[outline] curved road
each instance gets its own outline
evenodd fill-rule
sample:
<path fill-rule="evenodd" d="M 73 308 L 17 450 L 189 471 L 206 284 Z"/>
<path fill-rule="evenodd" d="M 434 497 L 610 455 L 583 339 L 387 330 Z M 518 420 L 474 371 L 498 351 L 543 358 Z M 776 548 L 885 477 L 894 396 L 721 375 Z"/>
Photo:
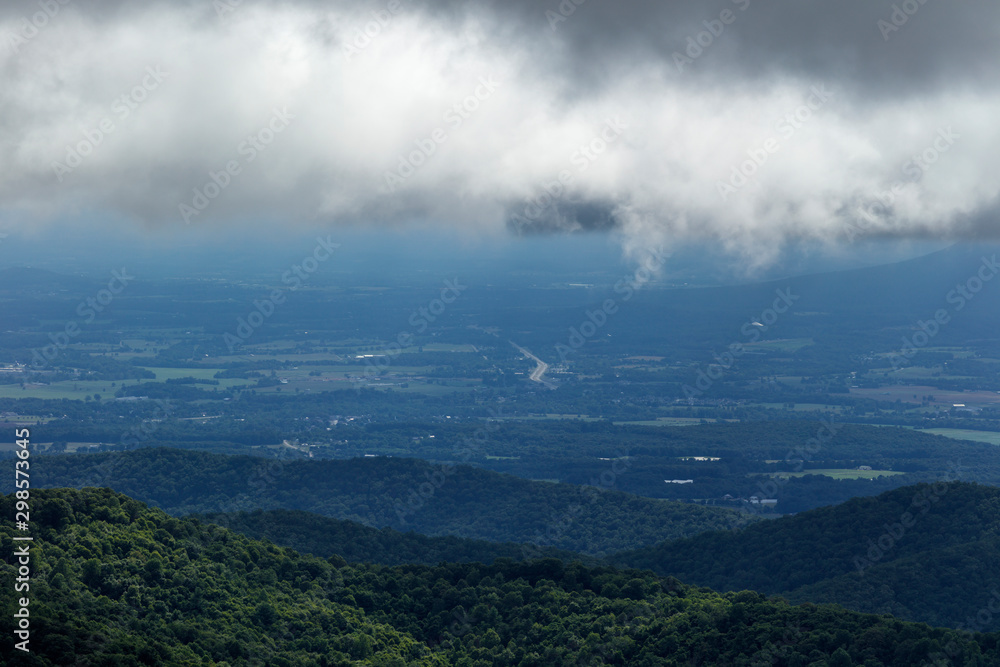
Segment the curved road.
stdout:
<path fill-rule="evenodd" d="M 543 385 L 550 389 L 554 389 L 556 385 L 552 382 L 543 378 L 550 365 L 543 361 L 526 349 L 517 344 L 512 341 L 509 341 L 517 350 L 527 357 L 535 361 L 537 366 L 531 374 L 530 379 Z"/>

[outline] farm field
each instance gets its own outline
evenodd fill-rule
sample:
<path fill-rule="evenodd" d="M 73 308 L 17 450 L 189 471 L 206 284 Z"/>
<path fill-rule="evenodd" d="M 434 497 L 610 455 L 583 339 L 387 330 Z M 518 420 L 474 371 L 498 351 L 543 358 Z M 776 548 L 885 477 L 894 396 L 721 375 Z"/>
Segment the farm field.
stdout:
<path fill-rule="evenodd" d="M 821 475 L 835 479 L 844 480 L 867 479 L 873 479 L 884 476 L 893 476 L 906 474 L 904 472 L 881 470 L 832 469 L 813 469 L 800 472 L 788 472 L 772 473 L 770 477 L 802 477 L 806 475 Z"/>
<path fill-rule="evenodd" d="M 701 424 L 703 420 L 699 418 L 663 417 L 652 420 L 626 421 L 614 422 L 615 425 L 661 426 L 693 426 Z"/>
<path fill-rule="evenodd" d="M 940 435 L 955 439 L 989 443 L 995 445 L 1000 445 L 1000 432 L 983 431 L 960 429 L 938 428 L 940 429 L 921 429 L 926 433 Z"/>
<path fill-rule="evenodd" d="M 948 406 L 960 403 L 971 407 L 978 406 L 991 406 L 1000 405 L 1000 393 L 991 391 L 971 391 L 967 392 L 947 390 L 941 390 L 932 386 L 909 386 L 895 385 L 876 388 L 850 388 L 850 395 L 875 399 L 883 401 L 894 401 L 898 400 L 904 403 L 923 403 L 923 396 L 932 396 L 931 404 Z"/>

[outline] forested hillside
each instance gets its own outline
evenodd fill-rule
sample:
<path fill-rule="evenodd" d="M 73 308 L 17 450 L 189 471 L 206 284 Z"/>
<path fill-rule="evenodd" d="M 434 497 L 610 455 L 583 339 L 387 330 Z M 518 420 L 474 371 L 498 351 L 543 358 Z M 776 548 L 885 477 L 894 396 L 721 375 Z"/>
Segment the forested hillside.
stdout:
<path fill-rule="evenodd" d="M 178 519 L 109 490 L 59 490 L 35 491 L 30 655 L 14 651 L 10 642 L 2 647 L 4 664 L 54 666 L 75 664 L 300 665 L 495 665 L 499 667 L 547 667 L 553 665 L 604 665 L 751 664 L 909 666 L 940 659 L 963 665 L 1000 665 L 998 635 L 971 635 L 823 606 L 790 606 L 747 591 L 722 595 L 642 572 L 590 567 L 548 559 L 522 563 L 500 560 L 492 565 L 450 564 L 439 566 L 348 566 L 340 559 L 321 560 L 190 519 Z M 11 577 L 13 495 L 0 499 L 3 569 Z M 10 599 L 3 608 L 8 637 L 14 606 Z"/>
<path fill-rule="evenodd" d="M 297 509 L 374 526 L 416 531 L 431 536 L 449 535 L 500 542 L 531 543 L 594 555 L 602 555 L 714 530 L 736 528 L 751 519 L 747 515 L 728 510 L 634 496 L 608 489 L 539 482 L 464 466 L 436 466 L 422 461 L 384 457 L 347 460 L 271 460 L 166 449 L 146 449 L 127 452 L 46 457 L 32 480 L 34 485 L 57 487 L 105 486 L 176 514 L 263 509 Z M 13 478 L 0 483 L 0 490 L 12 491 Z"/>
<path fill-rule="evenodd" d="M 12 641 L 2 643 L 5 664 L 66 666 L 80 664 L 129 665 L 189 665 L 253 664 L 261 660 L 274 665 L 324 664 L 349 665 L 358 659 L 374 664 L 446 665 L 411 636 L 369 618 L 356 606 L 332 598 L 343 589 L 343 577 L 326 562 L 240 536 L 223 529 L 173 517 L 106 489 L 92 489 L 84 492 L 70 490 L 34 491 L 34 541 L 30 601 L 31 636 L 28 655 L 14 650 Z M 12 527 L 13 495 L 2 498 L 4 579 L 14 578 Z M 4 596 L 5 635 L 10 638 L 15 598 Z"/>
<path fill-rule="evenodd" d="M 793 602 L 833 602 L 858 611 L 893 615 L 902 619 L 954 627 L 1000 629 L 1000 612 L 991 612 L 988 607 L 1000 608 L 1000 539 L 990 505 L 977 498 L 979 491 L 985 491 L 987 500 L 993 496 L 993 488 L 956 485 L 948 491 L 955 498 L 962 524 L 948 529 L 938 523 L 930 529 L 936 533 L 919 537 L 916 524 L 897 540 L 899 528 L 894 529 L 892 545 L 874 562 L 866 551 L 851 572 L 824 577 L 789 591 L 755 578 L 754 583 Z M 443 561 L 492 561 L 498 557 L 552 556 L 568 561 L 585 557 L 555 550 L 537 553 L 520 545 L 490 543 L 443 537 L 431 538 L 413 533 L 403 534 L 387 529 L 379 530 L 303 512 L 280 511 L 203 515 L 199 517 L 258 539 L 269 539 L 279 544 L 326 557 L 337 554 L 352 562 L 436 564 Z M 754 539 L 767 544 L 767 538 L 752 535 L 759 529 L 751 529 L 730 543 L 747 559 L 738 566 L 728 552 L 711 552 L 733 567 L 732 577 L 713 580 L 723 591 L 750 588 L 754 568 L 748 564 L 760 562 L 759 574 L 771 570 L 765 557 L 758 558 L 749 552 L 745 543 Z M 633 554 L 613 556 L 611 562 L 642 565 L 663 573 L 673 572 L 704 583 L 705 573 L 675 570 L 649 559 L 649 553 L 667 550 L 665 546 Z M 684 540 L 673 547 L 708 543 L 709 534 L 698 539 Z M 801 563 L 793 553 L 782 553 L 782 558 L 796 564 Z M 878 535 L 874 543 L 888 544 L 888 537 Z M 980 523 L 963 513 L 977 513 Z M 870 521 L 858 514 L 858 524 Z M 901 553 L 910 555 L 896 556 L 897 542 Z M 921 510 L 914 508 L 914 521 Z M 910 546 L 902 544 L 907 540 L 915 542 Z M 674 555 L 675 563 L 685 562 Z M 825 561 L 823 567 L 836 567 Z M 864 566 L 863 575 L 856 567 Z"/>
<path fill-rule="evenodd" d="M 965 483 L 940 483 L 901 488 L 873 498 L 856 498 L 836 507 L 822 508 L 772 521 L 755 524 L 741 531 L 710 533 L 613 556 L 612 563 L 643 568 L 722 591 L 751 589 L 767 594 L 780 594 L 794 601 L 837 602 L 858 610 L 893 614 L 904 618 L 951 626 L 1000 628 L 1000 613 L 988 613 L 975 623 L 968 623 L 984 608 L 1000 606 L 1000 544 L 1000 489 Z"/>
<path fill-rule="evenodd" d="M 403 533 L 389 528 L 377 529 L 354 522 L 324 517 L 313 513 L 294 510 L 256 510 L 252 512 L 218 513 L 191 515 L 203 522 L 216 524 L 255 539 L 267 539 L 279 545 L 293 548 L 300 552 L 325 557 L 340 556 L 348 562 L 373 563 L 385 565 L 416 564 L 436 565 L 442 562 L 474 562 L 491 563 L 498 558 L 522 559 L 548 557 L 570 561 L 579 560 L 597 563 L 598 559 L 570 552 L 527 544 L 500 543 L 449 536 L 430 537 L 413 532 Z"/>
<path fill-rule="evenodd" d="M 782 594 L 788 600 L 794 602 L 833 602 L 858 611 L 892 615 L 905 620 L 914 620 L 934 625 L 988 631 L 1000 631 L 1000 536 L 989 534 L 960 545 L 933 549 L 873 566 L 861 575 L 856 572 L 826 579 Z"/>

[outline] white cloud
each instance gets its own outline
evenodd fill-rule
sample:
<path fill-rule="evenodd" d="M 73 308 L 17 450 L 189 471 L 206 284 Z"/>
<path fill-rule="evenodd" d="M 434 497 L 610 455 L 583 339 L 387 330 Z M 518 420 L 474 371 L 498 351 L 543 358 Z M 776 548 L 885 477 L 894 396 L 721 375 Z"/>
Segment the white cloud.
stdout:
<path fill-rule="evenodd" d="M 903 177 L 906 161 L 932 143 L 940 127 L 952 127 L 960 137 L 916 183 L 903 183 L 893 209 L 866 227 L 866 234 L 929 235 L 984 234 L 983 220 L 997 205 L 998 90 L 989 86 L 910 87 L 896 95 L 872 95 L 849 78 L 821 78 L 794 68 L 744 80 L 712 75 L 711 62 L 696 62 L 703 71 L 680 76 L 668 55 L 604 64 L 599 82 L 580 77 L 585 53 L 551 37 L 514 41 L 496 13 L 437 14 L 406 5 L 348 62 L 342 49 L 370 19 L 369 10 L 348 12 L 295 3 L 240 6 L 223 22 L 208 7 L 157 5 L 94 17 L 71 5 L 18 51 L 0 50 L 0 165 L 0 197 L 6 228 L 63 218 L 79 210 L 131 217 L 147 225 L 184 225 L 178 206 L 233 160 L 241 171 L 191 224 L 236 224 L 249 218 L 281 224 L 341 222 L 384 225 L 426 219 L 465 230 L 495 233 L 564 172 L 569 172 L 568 199 L 611 211 L 631 250 L 680 238 L 713 237 L 754 264 L 766 263 L 788 238 L 842 239 L 863 206 Z M 722 200 L 717 185 L 771 138 L 779 145 L 746 185 Z M 108 118 L 115 127 L 70 173 L 57 174 L 53 166 Z M 295 119 L 251 160 L 242 143 L 264 131 L 275 109 L 287 108 Z M 169 76 L 122 117 L 114 102 L 143 84 L 149 67 L 161 67 Z M 436 134 L 445 137 L 391 193 L 385 177 Z M 803 105 L 817 84 L 834 92 L 790 133 L 778 121 Z M 612 117 L 628 126 L 596 159 L 579 157 Z M 0 21 L 0 36 L 18 28 L 15 14 Z M 560 28 L 560 36 L 585 19 L 583 8 Z M 744 39 L 733 25 L 726 52 Z M 483 77 L 497 81 L 496 90 L 483 95 Z"/>

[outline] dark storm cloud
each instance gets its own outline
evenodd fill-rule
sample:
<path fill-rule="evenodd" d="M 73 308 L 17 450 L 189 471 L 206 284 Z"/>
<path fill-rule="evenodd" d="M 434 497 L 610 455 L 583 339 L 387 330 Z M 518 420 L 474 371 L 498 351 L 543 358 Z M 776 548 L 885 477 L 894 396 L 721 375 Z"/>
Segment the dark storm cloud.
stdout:
<path fill-rule="evenodd" d="M 957 4 L 940 0 L 898 2 L 794 0 L 763 0 L 610 3 L 588 0 L 562 22 L 555 22 L 557 36 L 572 46 L 570 60 L 579 63 L 581 72 L 631 66 L 650 58 L 672 63 L 676 52 L 686 57 L 704 44 L 702 55 L 685 71 L 692 76 L 743 82 L 788 75 L 842 83 L 874 96 L 914 94 L 945 85 L 965 84 L 994 86 L 1000 73 L 994 65 L 1000 52 L 1000 42 L 996 39 L 1000 16 L 1000 5 L 983 1 Z M 539 9 L 531 3 L 517 10 L 522 21 L 538 20 Z M 720 15 L 730 11 L 732 19 L 711 42 L 699 33 L 720 31 Z M 557 2 L 540 3 L 559 14 Z"/>
<path fill-rule="evenodd" d="M 840 81 L 877 96 L 917 93 L 942 86 L 967 85 L 995 86 L 998 80 L 1000 4 L 986 0 L 970 0 L 959 3 L 942 0 L 843 0 L 836 2 L 816 0 L 684 0 L 678 2 L 585 0 L 522 0 L 465 2 L 461 0 L 398 0 L 403 12 L 418 13 L 458 30 L 470 19 L 487 21 L 497 42 L 543 56 L 532 64 L 588 83 L 657 61 L 674 64 L 676 54 L 687 56 L 700 33 L 719 29 L 724 11 L 734 16 L 690 67 L 692 77 L 723 78 L 744 82 L 784 75 Z M 271 9 L 292 5 L 338 11 L 358 17 L 387 10 L 387 0 L 362 3 L 313 0 L 197 0 L 136 3 L 119 0 L 87 2 L 48 0 L 43 4 L 37 1 L 0 4 L 0 19 L 30 18 L 48 4 L 63 12 L 80 12 L 98 20 L 134 20 L 156 3 L 207 20 L 227 17 L 249 9 Z"/>
<path fill-rule="evenodd" d="M 151 2 L 35 0 L 0 5 L 0 162 L 0 226 L 14 228 L 87 212 L 128 217 L 147 225 L 206 225 L 254 218 L 307 223 L 401 224 L 418 219 L 474 230 L 525 233 L 620 229 L 634 252 L 678 238 L 711 237 L 756 264 L 767 262 L 789 238 L 849 240 L 857 236 L 982 236 L 995 234 L 998 100 L 1000 5 L 985 2 L 729 0 L 624 3 L 593 0 L 483 2 L 386 0 L 361 3 L 253 0 Z M 548 196 L 553 199 L 530 218 L 522 210 Z"/>
<path fill-rule="evenodd" d="M 585 83 L 597 83 L 653 61 L 674 65 L 676 53 L 686 57 L 707 43 L 686 73 L 693 77 L 742 83 L 787 76 L 842 82 L 874 97 L 914 94 L 944 86 L 965 85 L 996 86 L 1000 71 L 995 65 L 1000 55 L 1000 4 L 983 0 L 959 3 L 936 0 L 875 1 L 869 0 L 708 0 L 610 2 L 605 0 L 513 0 L 506 2 L 464 2 L 458 0 L 403 3 L 457 28 L 471 16 L 489 18 L 498 40 L 507 42 L 512 49 L 527 50 L 542 56 L 533 64 Z M 698 33 L 721 31 L 710 43 Z M 385 3 L 367 3 L 371 12 L 384 8 Z M 725 11 L 733 16 L 727 25 L 719 19 Z"/>

